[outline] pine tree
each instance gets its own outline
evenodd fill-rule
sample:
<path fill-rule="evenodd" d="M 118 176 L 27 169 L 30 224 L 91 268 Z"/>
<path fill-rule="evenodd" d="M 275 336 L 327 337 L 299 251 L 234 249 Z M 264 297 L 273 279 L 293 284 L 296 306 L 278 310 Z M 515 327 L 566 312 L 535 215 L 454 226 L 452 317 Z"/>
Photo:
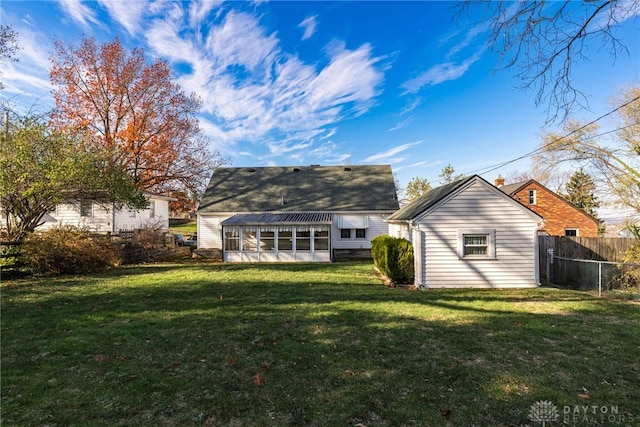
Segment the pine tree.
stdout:
<path fill-rule="evenodd" d="M 580 169 L 572 174 L 565 186 L 566 192 L 563 196 L 564 198 L 575 206 L 581 209 L 592 216 L 597 218 L 596 208 L 600 207 L 600 203 L 595 194 L 596 186 L 591 176 Z"/>

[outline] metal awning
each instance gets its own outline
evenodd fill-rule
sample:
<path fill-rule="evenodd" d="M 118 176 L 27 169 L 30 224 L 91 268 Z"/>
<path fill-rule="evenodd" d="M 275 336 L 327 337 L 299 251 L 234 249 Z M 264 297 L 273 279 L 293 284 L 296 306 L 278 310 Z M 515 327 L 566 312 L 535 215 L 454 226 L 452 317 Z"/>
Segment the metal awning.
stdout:
<path fill-rule="evenodd" d="M 331 224 L 333 219 L 333 214 L 329 213 L 255 213 L 253 214 L 237 214 L 221 222 L 222 226 L 257 225 L 298 224 Z"/>

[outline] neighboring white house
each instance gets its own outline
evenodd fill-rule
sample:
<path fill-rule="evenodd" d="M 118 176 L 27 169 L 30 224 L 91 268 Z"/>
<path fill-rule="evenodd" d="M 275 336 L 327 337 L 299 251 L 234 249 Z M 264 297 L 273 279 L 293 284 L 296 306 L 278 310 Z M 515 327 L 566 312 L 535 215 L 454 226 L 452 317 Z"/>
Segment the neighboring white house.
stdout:
<path fill-rule="evenodd" d="M 142 191 L 149 202 L 147 209 L 138 210 L 125 208 L 119 209 L 94 202 L 90 200 L 61 204 L 57 205 L 55 211 L 48 212 L 42 220 L 46 221 L 37 230 L 43 230 L 62 225 L 69 225 L 87 227 L 99 233 L 111 233 L 116 234 L 123 230 L 130 230 L 144 228 L 152 228 L 160 230 L 169 230 L 169 202 L 178 199 L 149 192 Z"/>
<path fill-rule="evenodd" d="M 413 244 L 415 265 L 415 285 L 421 288 L 470 287 L 510 288 L 515 287 L 534 287 L 539 285 L 537 231 L 543 224 L 543 218 L 477 175 L 473 176 L 433 189 L 387 218 L 390 236 L 408 239 Z"/>
<path fill-rule="evenodd" d="M 370 254 L 371 239 L 389 231 L 384 219 L 399 208 L 391 166 L 385 165 L 355 166 L 323 166 L 314 165 L 305 167 L 266 167 L 216 168 L 197 212 L 198 249 L 222 250 L 224 262 L 271 262 L 330 261 L 350 251 Z"/>

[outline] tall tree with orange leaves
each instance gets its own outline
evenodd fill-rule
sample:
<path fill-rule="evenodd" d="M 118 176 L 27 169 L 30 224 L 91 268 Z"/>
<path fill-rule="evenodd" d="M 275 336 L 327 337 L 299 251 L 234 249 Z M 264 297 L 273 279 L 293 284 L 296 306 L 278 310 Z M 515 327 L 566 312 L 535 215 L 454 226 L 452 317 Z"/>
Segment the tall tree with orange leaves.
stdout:
<path fill-rule="evenodd" d="M 160 59 L 148 64 L 142 49 L 125 50 L 118 38 L 98 46 L 93 38 L 83 37 L 79 48 L 59 40 L 55 41 L 55 52 L 50 59 L 52 65 L 50 75 L 54 88 L 55 109 L 52 116 L 53 124 L 58 128 L 86 133 L 98 144 L 112 152 L 112 161 L 132 176 L 137 185 L 142 189 L 173 194 L 184 200 L 193 199 L 203 191 L 213 168 L 226 162 L 219 152 L 210 150 L 207 140 L 200 130 L 197 115 L 202 103 L 195 94 L 187 95 L 178 84 L 173 81 L 169 65 Z"/>

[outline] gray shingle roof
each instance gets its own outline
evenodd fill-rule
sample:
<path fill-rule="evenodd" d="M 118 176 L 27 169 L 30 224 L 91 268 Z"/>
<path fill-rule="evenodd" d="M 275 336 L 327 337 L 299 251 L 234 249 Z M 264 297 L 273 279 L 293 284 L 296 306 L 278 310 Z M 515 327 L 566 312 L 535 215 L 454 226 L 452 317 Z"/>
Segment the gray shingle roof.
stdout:
<path fill-rule="evenodd" d="M 295 167 L 222 167 L 216 168 L 198 209 L 198 213 L 235 212 L 243 213 L 256 212 L 313 212 L 366 211 L 394 211 L 399 208 L 393 176 L 390 165 L 368 165 L 364 166 L 317 166 Z"/>
<path fill-rule="evenodd" d="M 424 194 L 417 199 L 402 208 L 386 219 L 389 221 L 407 221 L 416 217 L 454 191 L 467 183 L 478 175 L 473 175 L 433 189 Z"/>
<path fill-rule="evenodd" d="M 499 189 L 507 194 L 512 195 L 518 191 L 518 190 L 526 185 L 533 180 L 525 180 L 527 181 L 523 181 L 515 183 L 504 185 L 500 187 L 498 187 Z"/>

